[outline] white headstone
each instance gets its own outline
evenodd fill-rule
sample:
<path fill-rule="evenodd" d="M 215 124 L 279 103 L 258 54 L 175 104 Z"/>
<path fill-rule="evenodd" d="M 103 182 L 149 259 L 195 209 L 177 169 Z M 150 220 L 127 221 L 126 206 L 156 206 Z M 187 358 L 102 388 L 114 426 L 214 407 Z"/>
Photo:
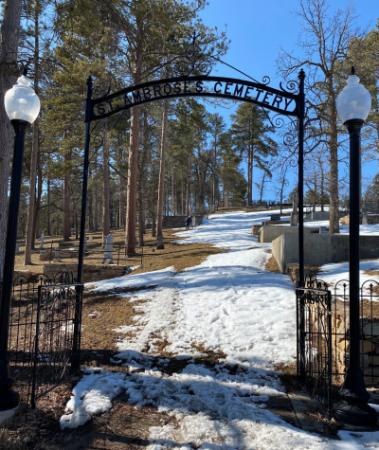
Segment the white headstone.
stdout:
<path fill-rule="evenodd" d="M 104 256 L 103 261 L 105 264 L 109 264 L 113 263 L 113 238 L 111 234 L 109 234 L 105 237 L 104 248 Z"/>
<path fill-rule="evenodd" d="M 44 233 L 43 231 L 39 239 L 40 245 L 40 250 L 43 250 L 44 248 L 44 244 L 45 238 Z"/>

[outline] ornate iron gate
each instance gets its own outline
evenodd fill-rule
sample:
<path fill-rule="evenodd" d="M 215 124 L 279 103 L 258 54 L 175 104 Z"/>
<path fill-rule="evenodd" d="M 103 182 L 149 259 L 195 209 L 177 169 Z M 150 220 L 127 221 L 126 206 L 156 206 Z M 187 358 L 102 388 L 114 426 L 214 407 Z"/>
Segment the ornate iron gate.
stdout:
<path fill-rule="evenodd" d="M 313 396 L 317 396 L 325 408 L 330 412 L 333 394 L 337 393 L 344 380 L 349 357 L 349 280 L 340 280 L 330 288 L 325 282 L 314 279 L 307 279 L 304 288 L 296 288 L 297 310 L 297 352 L 298 374 Z M 360 287 L 360 320 L 361 366 L 367 388 L 374 393 L 379 393 L 379 283 L 375 280 L 367 280 Z"/>
<path fill-rule="evenodd" d="M 332 366 L 332 341 L 331 306 L 331 294 L 325 282 L 310 279 L 305 282 L 305 287 L 296 289 L 297 307 L 297 350 L 298 374 L 302 379 L 313 396 L 316 396 L 329 412 L 331 408 Z"/>
<path fill-rule="evenodd" d="M 18 389 L 24 399 L 34 407 L 39 398 L 57 386 L 72 367 L 76 367 L 79 356 L 80 346 L 80 328 L 83 285 L 74 283 L 72 275 L 62 274 L 50 281 L 42 275 L 37 281 L 27 282 L 22 279 L 15 280 L 13 290 L 9 336 L 9 355 L 11 376 L 18 384 Z"/>

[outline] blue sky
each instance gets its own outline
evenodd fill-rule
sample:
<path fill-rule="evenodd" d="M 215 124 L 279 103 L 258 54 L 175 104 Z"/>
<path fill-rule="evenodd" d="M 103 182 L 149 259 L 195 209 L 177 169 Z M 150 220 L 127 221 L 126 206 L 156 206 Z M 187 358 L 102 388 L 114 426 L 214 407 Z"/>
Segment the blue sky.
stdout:
<path fill-rule="evenodd" d="M 270 76 L 272 86 L 277 87 L 281 79 L 278 70 L 278 58 L 281 50 L 292 51 L 296 54 L 300 55 L 300 50 L 297 45 L 302 29 L 302 23 L 296 12 L 299 7 L 299 0 L 208 0 L 208 4 L 201 14 L 204 21 L 208 26 L 217 26 L 219 30 L 225 31 L 231 41 L 228 52 L 223 59 L 227 62 L 237 67 L 260 81 L 264 75 Z M 379 16 L 379 0 L 333 0 L 329 2 L 331 14 L 338 9 L 351 7 L 356 17 L 355 26 L 363 31 L 373 29 Z M 377 170 L 377 162 L 373 163 L 365 163 L 362 168 L 363 182 L 364 189 Z M 213 72 L 214 74 L 239 77 L 238 73 L 218 63 Z M 227 108 L 220 107 L 214 108 L 227 119 L 234 108 L 229 104 Z M 267 185 L 265 197 L 273 199 L 275 189 L 272 183 Z"/>

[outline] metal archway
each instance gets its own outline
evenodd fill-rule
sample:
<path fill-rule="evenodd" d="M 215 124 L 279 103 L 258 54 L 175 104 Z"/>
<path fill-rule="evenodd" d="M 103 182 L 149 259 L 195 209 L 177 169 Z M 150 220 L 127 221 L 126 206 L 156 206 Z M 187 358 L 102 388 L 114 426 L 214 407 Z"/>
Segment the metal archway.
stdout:
<path fill-rule="evenodd" d="M 296 117 L 298 122 L 298 215 L 299 231 L 298 235 L 299 255 L 299 275 L 298 286 L 304 286 L 304 225 L 303 221 L 304 195 L 304 122 L 305 116 L 304 71 L 300 70 L 299 74 L 298 93 L 284 89 L 280 82 L 281 89 L 273 88 L 266 84 L 241 79 L 212 76 L 186 76 L 151 81 L 128 87 L 116 92 L 97 98 L 92 98 L 93 90 L 92 78 L 88 77 L 85 116 L 86 129 L 85 138 L 81 214 L 77 282 L 82 283 L 85 240 L 85 234 L 90 138 L 90 126 L 93 121 L 99 120 L 141 104 L 165 99 L 183 97 L 196 97 L 221 98 L 249 102 L 281 115 Z M 295 84 L 290 82 L 288 83 L 292 88 Z"/>

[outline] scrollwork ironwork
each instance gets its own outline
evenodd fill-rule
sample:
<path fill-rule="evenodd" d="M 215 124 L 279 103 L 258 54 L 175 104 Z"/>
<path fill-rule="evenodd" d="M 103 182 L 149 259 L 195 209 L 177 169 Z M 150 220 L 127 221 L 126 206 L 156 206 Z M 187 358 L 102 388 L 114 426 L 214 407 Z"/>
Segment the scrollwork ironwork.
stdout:
<path fill-rule="evenodd" d="M 291 80 L 293 79 L 286 81 L 285 83 L 281 82 L 279 84 L 280 89 L 285 92 L 291 94 L 297 93 L 299 90 L 299 83 L 295 80 Z"/>
<path fill-rule="evenodd" d="M 269 85 L 271 83 L 271 79 L 268 75 L 264 75 L 262 78 L 262 84 L 267 85 Z"/>
<path fill-rule="evenodd" d="M 289 131 L 285 133 L 283 137 L 283 143 L 288 147 L 292 147 L 297 145 L 297 139 L 293 132 L 291 131 Z"/>
<path fill-rule="evenodd" d="M 270 123 L 274 128 L 278 129 L 282 128 L 285 124 L 285 122 L 284 117 L 280 114 L 275 114 L 271 117 L 269 114 L 268 117 Z"/>

